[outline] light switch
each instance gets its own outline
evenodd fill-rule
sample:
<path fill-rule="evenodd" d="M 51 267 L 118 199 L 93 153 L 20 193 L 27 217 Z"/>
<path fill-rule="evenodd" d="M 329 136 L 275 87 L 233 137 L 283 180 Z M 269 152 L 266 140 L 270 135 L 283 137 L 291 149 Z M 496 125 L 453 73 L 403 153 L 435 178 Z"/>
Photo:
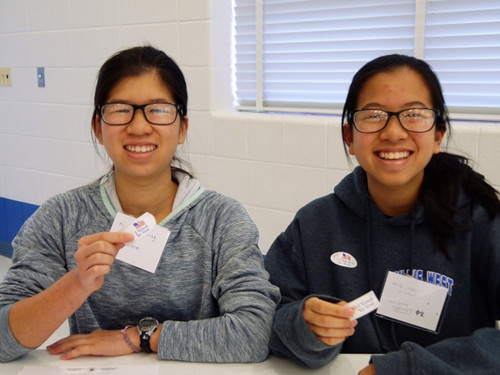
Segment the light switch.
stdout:
<path fill-rule="evenodd" d="M 45 78 L 44 67 L 37 67 L 37 75 L 38 87 L 45 87 Z"/>
<path fill-rule="evenodd" d="M 0 86 L 12 86 L 12 79 L 11 68 L 9 67 L 0 67 Z"/>

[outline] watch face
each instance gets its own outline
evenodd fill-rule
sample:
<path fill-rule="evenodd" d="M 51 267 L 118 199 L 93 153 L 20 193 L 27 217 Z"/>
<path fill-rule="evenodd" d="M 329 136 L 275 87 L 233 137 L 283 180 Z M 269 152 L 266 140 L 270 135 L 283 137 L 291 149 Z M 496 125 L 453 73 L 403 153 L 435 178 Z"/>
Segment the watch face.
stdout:
<path fill-rule="evenodd" d="M 156 326 L 158 325 L 158 321 L 154 318 L 150 318 L 148 317 L 140 320 L 139 325 L 140 330 L 143 332 L 147 332 L 151 330 Z"/>

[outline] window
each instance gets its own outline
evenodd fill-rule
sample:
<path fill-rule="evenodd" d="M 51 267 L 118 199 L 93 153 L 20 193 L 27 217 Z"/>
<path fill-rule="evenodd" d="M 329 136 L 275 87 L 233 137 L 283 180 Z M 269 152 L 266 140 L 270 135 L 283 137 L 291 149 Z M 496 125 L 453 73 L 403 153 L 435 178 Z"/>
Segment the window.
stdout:
<path fill-rule="evenodd" d="M 366 62 L 378 56 L 390 53 L 403 53 L 425 59 L 434 69 L 440 79 L 448 106 L 453 114 L 500 115 L 500 0 L 365 0 L 338 1 L 324 0 L 234 0 L 234 57 L 235 97 L 240 110 L 328 113 L 337 113 L 341 110 L 352 76 Z"/>

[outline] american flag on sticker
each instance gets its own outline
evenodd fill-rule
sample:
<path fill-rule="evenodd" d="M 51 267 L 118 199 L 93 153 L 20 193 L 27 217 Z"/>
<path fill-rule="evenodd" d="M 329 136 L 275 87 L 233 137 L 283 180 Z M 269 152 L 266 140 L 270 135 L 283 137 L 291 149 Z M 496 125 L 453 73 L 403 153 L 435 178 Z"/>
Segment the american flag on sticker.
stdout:
<path fill-rule="evenodd" d="M 139 230 L 145 226 L 146 224 L 144 220 L 140 220 L 138 221 L 133 223 L 134 227 Z"/>
<path fill-rule="evenodd" d="M 150 231 L 156 226 L 156 222 L 155 218 L 152 214 L 148 213 L 144 213 L 135 221 L 128 226 L 125 231 L 129 232 L 134 234 L 135 240 L 145 235 Z"/>

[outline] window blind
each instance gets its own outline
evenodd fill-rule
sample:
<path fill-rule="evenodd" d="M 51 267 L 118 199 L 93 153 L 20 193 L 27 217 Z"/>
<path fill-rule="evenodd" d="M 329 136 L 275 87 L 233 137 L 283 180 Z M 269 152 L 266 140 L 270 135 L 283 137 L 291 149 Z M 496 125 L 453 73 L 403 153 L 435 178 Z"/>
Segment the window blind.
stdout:
<path fill-rule="evenodd" d="M 346 2 L 323 0 L 235 0 L 234 11 L 235 54 L 234 59 L 235 98 L 240 109 L 244 110 L 334 113 L 342 108 L 352 76 L 366 62 L 378 56 L 390 53 L 402 53 L 423 58 L 431 64 L 441 80 L 448 105 L 469 113 L 500 113 L 500 0 L 443 0 L 439 1 L 409 0 L 353 0 Z"/>
<path fill-rule="evenodd" d="M 453 112 L 474 113 L 493 113 L 500 114 L 500 1 L 490 0 L 441 0 L 441 1 L 427 1 L 424 58 L 434 69 L 439 76 L 448 105 Z"/>

